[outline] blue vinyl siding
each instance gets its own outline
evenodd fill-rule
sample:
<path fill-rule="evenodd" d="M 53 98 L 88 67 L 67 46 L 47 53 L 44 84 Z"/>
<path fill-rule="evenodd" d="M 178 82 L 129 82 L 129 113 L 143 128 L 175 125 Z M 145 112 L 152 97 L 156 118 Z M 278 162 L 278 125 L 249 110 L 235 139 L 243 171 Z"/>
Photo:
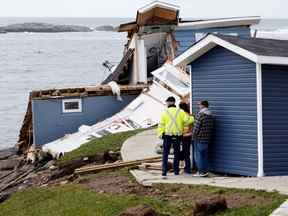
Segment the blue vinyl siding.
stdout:
<path fill-rule="evenodd" d="M 84 97 L 82 99 L 82 113 L 62 113 L 62 99 L 33 100 L 32 103 L 33 117 L 33 121 L 34 143 L 38 145 L 42 145 L 49 142 L 62 137 L 66 134 L 77 132 L 80 125 L 92 125 L 96 123 L 109 117 L 118 112 L 134 99 L 135 99 L 137 95 L 121 95 L 123 101 L 118 101 L 115 96 L 106 96 Z"/>
<path fill-rule="evenodd" d="M 265 175 L 288 175 L 288 66 L 281 66 L 263 65 L 262 69 L 263 111 L 263 131 L 264 165 L 264 171 Z"/>
<path fill-rule="evenodd" d="M 256 64 L 236 54 L 221 47 L 217 46 L 202 56 L 191 63 L 192 67 L 192 92 L 193 112 L 197 113 L 197 102 L 201 100 L 208 100 L 211 105 L 210 109 L 213 113 L 215 118 L 215 132 L 213 140 L 210 146 L 210 167 L 212 171 L 224 173 L 254 176 L 257 174 L 257 117 L 256 82 Z"/>
<path fill-rule="evenodd" d="M 228 27 L 216 28 L 198 29 L 180 30 L 176 30 L 174 33 L 175 38 L 178 43 L 179 46 L 177 51 L 177 55 L 179 55 L 189 48 L 191 46 L 196 42 L 195 35 L 195 33 L 214 33 L 227 34 L 236 33 L 241 37 L 250 37 L 250 28 L 245 26 L 240 26 L 238 27 Z"/>

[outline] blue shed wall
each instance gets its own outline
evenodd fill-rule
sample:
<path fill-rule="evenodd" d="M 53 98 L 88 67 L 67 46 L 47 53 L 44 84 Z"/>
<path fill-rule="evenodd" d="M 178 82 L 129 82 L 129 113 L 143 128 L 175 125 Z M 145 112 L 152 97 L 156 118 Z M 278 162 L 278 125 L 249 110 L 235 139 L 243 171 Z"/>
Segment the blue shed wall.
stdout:
<path fill-rule="evenodd" d="M 33 119 L 33 123 L 34 143 L 38 145 L 42 145 L 64 136 L 66 134 L 72 133 L 78 131 L 79 126 L 84 125 L 92 125 L 96 123 L 109 117 L 118 112 L 134 99 L 135 99 L 137 95 L 122 95 L 123 102 L 116 100 L 116 96 L 107 96 L 85 97 L 82 98 L 82 113 L 62 113 L 62 99 L 34 100 L 32 102 Z"/>
<path fill-rule="evenodd" d="M 211 171 L 234 174 L 253 176 L 257 175 L 257 165 L 258 161 L 257 152 L 257 111 L 256 88 L 256 65 L 252 62 L 236 54 L 221 47 L 217 46 L 193 62 L 191 63 L 192 67 L 192 92 L 193 112 L 196 113 L 197 102 L 204 99 L 209 101 L 211 110 L 215 118 L 215 134 L 212 142 L 209 148 L 209 158 Z"/>
<path fill-rule="evenodd" d="M 264 171 L 264 175 L 288 175 L 288 66 L 282 66 L 262 65 L 262 85 L 263 95 L 262 93 L 263 101 L 263 127 Z"/>
<path fill-rule="evenodd" d="M 215 28 L 197 29 L 181 30 L 177 30 L 174 32 L 174 36 L 179 46 L 177 51 L 177 55 L 179 55 L 189 48 L 192 45 L 196 42 L 195 35 L 195 33 L 214 33 L 227 34 L 236 33 L 241 37 L 250 37 L 250 28 L 247 26 L 240 26 L 236 27 L 231 27 Z"/>

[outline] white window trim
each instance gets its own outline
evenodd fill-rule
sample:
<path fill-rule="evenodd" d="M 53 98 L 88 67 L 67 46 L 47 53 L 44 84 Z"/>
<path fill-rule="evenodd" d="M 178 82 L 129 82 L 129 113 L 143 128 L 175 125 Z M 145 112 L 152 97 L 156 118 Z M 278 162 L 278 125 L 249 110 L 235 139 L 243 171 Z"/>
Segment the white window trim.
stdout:
<path fill-rule="evenodd" d="M 257 176 L 259 177 L 263 177 L 264 175 L 264 171 L 263 152 L 263 124 L 262 105 L 262 65 L 260 64 L 256 64 L 256 71 L 257 97 L 257 135 L 258 155 L 258 169 Z"/>
<path fill-rule="evenodd" d="M 82 99 L 80 98 L 78 99 L 63 99 L 62 102 L 62 112 L 65 113 L 78 113 L 82 112 Z M 77 109 L 66 110 L 65 107 L 65 103 L 69 102 L 67 103 L 72 102 L 78 102 L 79 104 L 79 108 Z"/>

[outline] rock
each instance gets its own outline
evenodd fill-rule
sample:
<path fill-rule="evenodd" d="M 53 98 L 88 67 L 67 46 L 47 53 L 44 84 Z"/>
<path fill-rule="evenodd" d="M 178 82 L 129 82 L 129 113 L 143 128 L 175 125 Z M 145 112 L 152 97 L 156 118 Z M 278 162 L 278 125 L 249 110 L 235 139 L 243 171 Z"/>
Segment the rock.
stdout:
<path fill-rule="evenodd" d="M 62 181 L 61 180 L 60 185 L 65 185 L 69 182 L 66 180 Z"/>
<path fill-rule="evenodd" d="M 1 160 L 0 163 L 0 171 L 7 170 L 12 170 L 16 168 L 19 164 L 20 163 L 19 159 L 9 159 L 5 160 Z"/>
<path fill-rule="evenodd" d="M 104 26 L 99 26 L 94 29 L 97 31 L 117 31 L 117 28 L 113 27 L 115 26 L 109 25 L 102 25 Z"/>
<path fill-rule="evenodd" d="M 149 206 L 145 205 L 139 205 L 134 207 L 128 208 L 121 213 L 120 216 L 168 216 L 166 215 L 157 213 L 154 209 Z"/>
<path fill-rule="evenodd" d="M 2 203 L 10 197 L 11 193 L 7 192 L 5 193 L 0 193 L 0 203 Z"/>
<path fill-rule="evenodd" d="M 91 32 L 92 30 L 91 28 L 83 26 L 71 25 L 56 25 L 44 23 L 22 23 L 18 24 L 13 24 L 2 27 L 0 27 L 0 31 L 9 32 L 34 32 L 49 33 L 68 32 Z"/>
<path fill-rule="evenodd" d="M 14 148 L 10 148 L 8 149 L 0 150 L 0 160 L 4 160 L 8 158 L 17 154 L 17 150 Z M 1 33 L 1 29 L 0 31 Z"/>
<path fill-rule="evenodd" d="M 216 198 L 212 198 L 207 200 L 201 201 L 196 203 L 194 208 L 193 215 L 196 216 L 205 216 L 207 215 L 214 214 L 217 212 L 223 211 L 227 209 L 227 204 L 225 198 L 217 197 Z"/>
<path fill-rule="evenodd" d="M 58 168 L 54 165 L 52 165 L 48 168 L 51 170 L 56 170 Z"/>

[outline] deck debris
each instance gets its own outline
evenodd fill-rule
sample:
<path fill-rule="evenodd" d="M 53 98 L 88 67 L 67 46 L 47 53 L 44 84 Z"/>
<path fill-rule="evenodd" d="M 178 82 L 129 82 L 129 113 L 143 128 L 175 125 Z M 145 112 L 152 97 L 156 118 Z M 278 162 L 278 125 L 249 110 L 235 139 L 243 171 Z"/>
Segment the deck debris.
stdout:
<path fill-rule="evenodd" d="M 126 167 L 135 167 L 143 163 L 148 162 L 157 162 L 161 160 L 161 156 L 156 156 L 158 157 L 153 157 L 144 159 L 129 161 L 123 162 L 119 162 L 111 163 L 100 165 L 88 166 L 82 167 L 78 169 L 75 169 L 75 174 L 81 174 L 94 173 L 106 170 L 114 169 L 118 169 Z"/>

